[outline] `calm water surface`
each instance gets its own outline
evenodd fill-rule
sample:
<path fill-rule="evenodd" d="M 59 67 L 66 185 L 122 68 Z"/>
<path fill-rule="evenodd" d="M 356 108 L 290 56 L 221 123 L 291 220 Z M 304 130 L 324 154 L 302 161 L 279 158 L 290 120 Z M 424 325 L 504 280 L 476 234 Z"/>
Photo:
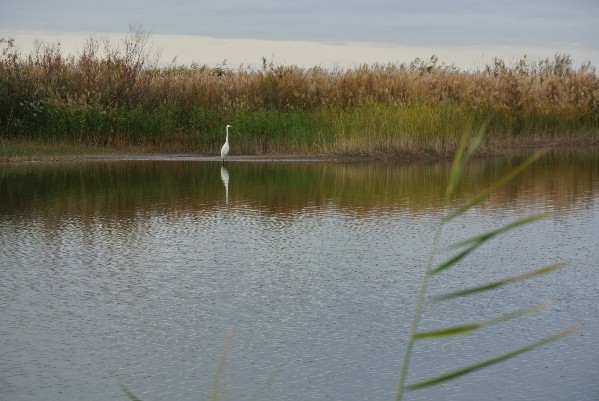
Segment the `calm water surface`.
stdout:
<path fill-rule="evenodd" d="M 415 164 L 252 163 L 231 161 L 224 169 L 219 163 L 188 161 L 115 161 L 86 163 L 1 165 L 0 175 L 0 400 L 127 400 L 118 383 L 124 384 L 143 400 L 209 400 L 216 371 L 231 339 L 221 383 L 221 400 L 394 400 L 407 332 L 434 229 L 443 211 L 442 193 L 449 166 L 445 163 Z M 428 329 L 489 318 L 543 301 L 552 302 L 546 310 L 486 329 L 466 337 L 417 344 L 409 381 L 422 379 L 506 352 L 571 326 L 584 325 L 579 333 L 514 359 L 437 387 L 407 394 L 406 400 L 599 400 L 599 157 L 593 153 L 563 153 L 546 157 L 487 202 L 445 227 L 442 242 L 448 244 L 536 212 L 550 212 L 548 219 L 502 236 L 430 283 L 431 296 L 510 276 L 559 261 L 569 261 L 571 267 L 498 290 L 426 307 L 422 327 Z M 466 173 L 456 203 L 478 192 L 516 164 L 517 160 L 489 160 L 475 163 Z"/>

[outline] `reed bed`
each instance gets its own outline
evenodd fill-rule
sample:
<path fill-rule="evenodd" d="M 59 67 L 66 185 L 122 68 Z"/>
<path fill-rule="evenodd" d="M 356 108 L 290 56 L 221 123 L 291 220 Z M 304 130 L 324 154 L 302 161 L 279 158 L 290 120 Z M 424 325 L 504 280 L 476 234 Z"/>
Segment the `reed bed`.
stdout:
<path fill-rule="evenodd" d="M 150 50 L 148 33 L 135 29 L 119 43 L 92 36 L 78 55 L 63 55 L 59 44 L 38 43 L 34 51 L 24 56 L 9 37 L 0 39 L 0 138 L 127 148 L 135 145 L 158 151 L 181 151 L 204 154 L 217 154 L 224 139 L 224 126 L 231 123 L 231 154 L 294 154 L 397 155 L 415 154 L 452 155 L 465 128 L 487 124 L 484 149 L 510 144 L 549 142 L 599 142 L 599 79 L 595 67 L 588 63 L 575 68 L 568 55 L 534 61 L 524 58 L 510 65 L 499 59 L 479 70 L 463 71 L 439 62 L 436 57 L 407 64 L 364 65 L 348 69 L 303 68 L 263 62 L 262 67 L 225 67 L 159 65 L 157 56 Z"/>

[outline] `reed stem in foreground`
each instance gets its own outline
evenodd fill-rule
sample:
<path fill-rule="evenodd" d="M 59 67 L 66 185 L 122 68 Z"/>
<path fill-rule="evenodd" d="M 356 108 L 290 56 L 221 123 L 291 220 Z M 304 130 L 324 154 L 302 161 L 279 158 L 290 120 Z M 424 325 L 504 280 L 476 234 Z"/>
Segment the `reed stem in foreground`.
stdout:
<path fill-rule="evenodd" d="M 399 379 L 396 401 L 401 401 L 406 390 L 416 390 L 439 384 L 528 352 L 548 343 L 576 332 L 578 327 L 567 329 L 518 349 L 432 378 L 408 385 L 406 384 L 414 343 L 419 340 L 437 339 L 452 336 L 469 334 L 481 328 L 520 317 L 526 314 L 536 312 L 542 309 L 545 305 L 537 305 L 512 312 L 501 316 L 472 323 L 438 329 L 426 332 L 419 332 L 419 325 L 427 298 L 427 293 L 430 278 L 456 265 L 479 247 L 497 236 L 542 218 L 544 216 L 532 216 L 520 219 L 505 226 L 453 244 L 448 248 L 460 251 L 437 265 L 436 260 L 440 254 L 439 245 L 443 227 L 446 223 L 469 210 L 503 186 L 540 157 L 541 153 L 537 152 L 496 182 L 460 207 L 446 214 L 437 226 L 427 264 L 423 277 L 416 303 Z M 446 191 L 446 199 L 448 205 L 464 168 L 481 143 L 484 129 L 480 129 L 472 139 L 468 133 L 463 136 L 455 156 Z M 468 296 L 472 294 L 492 290 L 501 286 L 524 280 L 551 272 L 565 265 L 555 264 L 529 272 L 484 285 L 454 292 L 434 298 L 432 302 L 439 302 L 448 299 Z"/>

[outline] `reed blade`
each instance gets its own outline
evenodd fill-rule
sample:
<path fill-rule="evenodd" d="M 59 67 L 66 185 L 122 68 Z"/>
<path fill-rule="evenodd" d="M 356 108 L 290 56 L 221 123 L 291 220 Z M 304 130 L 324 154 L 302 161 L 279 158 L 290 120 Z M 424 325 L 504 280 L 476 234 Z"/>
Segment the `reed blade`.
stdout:
<path fill-rule="evenodd" d="M 484 133 L 484 127 L 481 127 L 471 141 L 469 130 L 462 136 L 458 149 L 454 158 L 450 175 L 446 189 L 446 199 L 450 199 L 457 184 L 461 176 L 463 169 L 482 142 L 482 138 Z"/>
<path fill-rule="evenodd" d="M 545 218 L 547 214 L 539 214 L 535 215 L 526 217 L 519 219 L 500 228 L 495 230 L 489 231 L 474 237 L 449 245 L 446 249 L 453 249 L 460 248 L 467 245 L 476 244 L 482 243 L 498 235 L 519 227 L 539 220 Z"/>
<path fill-rule="evenodd" d="M 443 219 L 443 223 L 447 222 L 460 215 L 474 206 L 480 203 L 490 195 L 505 185 L 536 161 L 544 152 L 542 151 L 537 151 L 518 166 L 511 171 L 488 188 L 484 190 L 468 202 L 451 213 Z"/>
<path fill-rule="evenodd" d="M 480 244 L 474 244 L 463 251 L 455 255 L 449 259 L 431 270 L 431 274 L 435 274 L 440 272 L 456 264 L 476 249 Z"/>
<path fill-rule="evenodd" d="M 126 386 L 121 383 L 118 383 L 118 384 L 121 389 L 125 394 L 131 401 L 141 401 L 141 399 L 140 399 L 133 394 Z"/>
<path fill-rule="evenodd" d="M 409 390 L 416 390 L 442 383 L 459 377 L 492 365 L 512 358 L 535 349 L 558 339 L 572 334 L 579 330 L 579 327 L 573 327 L 555 334 L 516 350 L 482 362 L 438 376 L 433 378 L 410 385 L 406 387 Z"/>
<path fill-rule="evenodd" d="M 530 307 L 517 310 L 516 311 L 504 314 L 495 318 L 483 320 L 465 325 L 458 325 L 440 329 L 417 333 L 415 336 L 416 339 L 435 339 L 458 335 L 464 335 L 489 326 L 520 317 L 524 315 L 537 312 L 547 307 L 549 303 L 541 303 Z"/>
<path fill-rule="evenodd" d="M 505 226 L 495 230 L 490 231 L 463 241 L 450 245 L 448 249 L 458 248 L 466 245 L 470 245 L 469 247 L 455 255 L 446 261 L 437 266 L 431 270 L 431 274 L 435 274 L 444 270 L 454 265 L 467 256 L 477 248 L 486 242 L 498 235 L 521 226 L 537 220 L 543 217 L 543 215 L 538 215 L 520 219 Z"/>
<path fill-rule="evenodd" d="M 566 266 L 566 263 L 558 263 L 550 265 L 519 275 L 500 280 L 480 286 L 470 288 L 463 290 L 450 293 L 432 298 L 432 302 L 437 302 L 454 298 L 461 297 L 477 293 L 494 289 L 508 284 L 517 282 L 545 274 Z"/>

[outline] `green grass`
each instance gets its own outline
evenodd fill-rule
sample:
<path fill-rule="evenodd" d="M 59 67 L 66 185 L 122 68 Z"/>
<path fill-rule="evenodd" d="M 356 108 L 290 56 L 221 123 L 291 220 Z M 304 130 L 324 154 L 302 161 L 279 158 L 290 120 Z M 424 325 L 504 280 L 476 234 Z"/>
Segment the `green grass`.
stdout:
<path fill-rule="evenodd" d="M 59 160 L 73 158 L 83 158 L 95 155 L 112 154 L 118 151 L 117 149 L 109 147 L 86 146 L 86 145 L 57 142 L 17 139 L 0 139 L 0 161 L 49 160 Z M 132 147 L 129 151 L 133 151 Z"/>
<path fill-rule="evenodd" d="M 83 147 L 110 147 L 122 150 L 139 149 L 155 152 L 180 152 L 209 155 L 217 155 L 224 140 L 224 126 L 228 123 L 234 127 L 230 130 L 231 155 L 252 155 L 277 154 L 386 156 L 391 157 L 450 157 L 455 151 L 465 127 L 486 125 L 488 133 L 480 150 L 494 153 L 507 145 L 560 143 L 577 144 L 597 143 L 595 132 L 597 123 L 589 117 L 529 115 L 515 119 L 503 113 L 468 109 L 452 103 L 434 105 L 424 102 L 412 102 L 399 105 L 372 103 L 345 109 L 331 106 L 314 110 L 278 110 L 274 109 L 240 110 L 228 119 L 216 112 L 198 107 L 193 110 L 190 116 L 183 116 L 171 106 L 165 106 L 151 110 L 121 108 L 105 112 L 94 109 L 80 110 L 48 109 L 26 124 L 28 135 L 17 135 L 15 143 L 38 143 L 40 147 L 56 148 L 59 143 L 65 152 L 71 146 L 76 153 Z M 33 147 L 18 146 L 14 149 L 22 153 Z M 10 156 L 9 149 L 0 149 L 0 156 Z"/>

